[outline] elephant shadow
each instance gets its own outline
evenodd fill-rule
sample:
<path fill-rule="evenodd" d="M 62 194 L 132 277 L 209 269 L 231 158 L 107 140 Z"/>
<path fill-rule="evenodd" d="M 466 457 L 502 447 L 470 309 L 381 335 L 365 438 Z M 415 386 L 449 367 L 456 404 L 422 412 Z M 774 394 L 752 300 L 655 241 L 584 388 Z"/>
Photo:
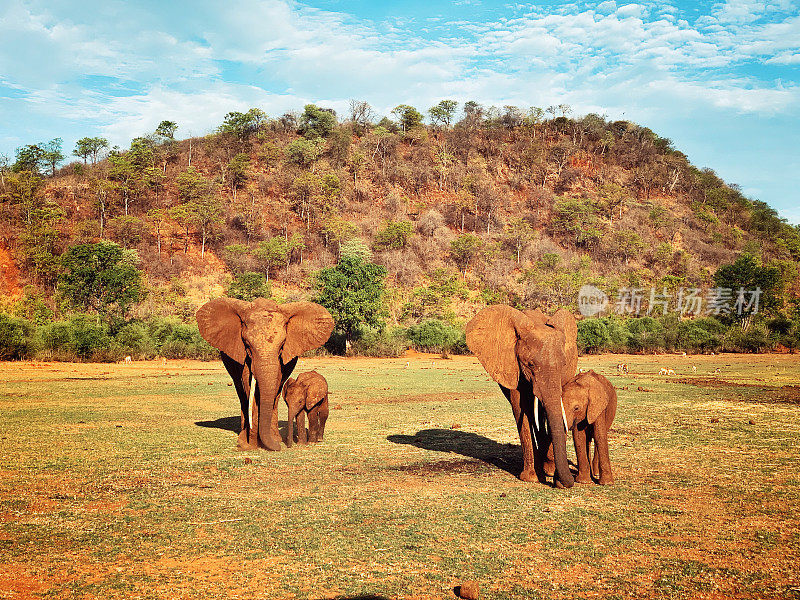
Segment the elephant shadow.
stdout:
<path fill-rule="evenodd" d="M 500 443 L 475 433 L 458 430 L 442 429 L 426 429 L 417 432 L 413 435 L 389 435 L 386 440 L 398 444 L 406 444 L 431 451 L 454 453 L 479 460 L 518 477 L 523 468 L 523 462 L 519 444 Z"/>
<path fill-rule="evenodd" d="M 238 435 L 241 429 L 241 416 L 237 415 L 238 416 L 222 417 L 217 419 L 205 421 L 196 421 L 195 425 L 200 427 L 220 429 L 220 430 L 229 431 Z M 285 440 L 288 427 L 288 421 L 282 420 L 278 423 L 282 438 Z"/>

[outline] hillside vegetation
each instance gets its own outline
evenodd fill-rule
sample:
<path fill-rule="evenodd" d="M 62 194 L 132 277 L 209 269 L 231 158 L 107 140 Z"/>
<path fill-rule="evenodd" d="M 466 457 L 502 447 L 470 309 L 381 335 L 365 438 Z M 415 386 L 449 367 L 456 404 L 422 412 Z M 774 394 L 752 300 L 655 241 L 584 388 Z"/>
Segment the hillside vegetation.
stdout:
<path fill-rule="evenodd" d="M 364 351 L 377 345 L 390 354 L 409 344 L 446 351 L 461 347 L 459 327 L 481 304 L 506 303 L 520 307 L 576 307 L 579 288 L 588 283 L 612 295 L 630 287 L 676 294 L 680 289 L 760 286 L 764 292 L 759 316 L 739 322 L 730 316 L 698 314 L 690 325 L 675 312 L 634 325 L 616 317 L 581 322 L 584 350 L 677 348 L 761 350 L 781 343 L 792 348 L 798 340 L 798 269 L 800 234 L 765 203 L 748 198 L 707 169 L 696 169 L 671 142 L 645 127 L 592 114 L 572 119 L 568 106 L 523 111 L 515 107 L 490 108 L 444 100 L 424 115 L 404 104 L 379 121 L 367 103 L 353 101 L 348 116 L 309 104 L 302 111 L 270 119 L 258 109 L 229 113 L 214 134 L 180 141 L 174 138 L 180 124 L 164 121 L 153 134 L 134 139 L 127 150 L 110 148 L 103 138 L 82 138 L 72 153 L 81 159 L 64 166 L 61 139 L 19 148 L 15 162 L 0 164 L 0 263 L 3 269 L 5 335 L 28 339 L 22 351 L 6 351 L 7 357 L 60 348 L 51 330 L 60 322 L 73 354 L 89 358 L 125 329 L 146 338 L 141 355 L 162 353 L 168 339 L 193 356 L 206 352 L 192 328 L 194 310 L 207 299 L 225 293 L 248 299 L 261 295 L 286 300 L 325 297 L 325 275 L 345 258 L 360 265 L 379 265 L 369 271 L 378 288 L 361 326 L 350 321 L 330 349 L 344 348 L 346 338 Z M 96 326 L 101 340 L 82 353 L 75 348 L 77 322 Z M 433 337 L 435 345 L 416 341 L 414 335 Z M 108 274 L 103 281 L 86 278 L 101 271 Z M 115 352 L 130 351 L 130 340 Z"/>

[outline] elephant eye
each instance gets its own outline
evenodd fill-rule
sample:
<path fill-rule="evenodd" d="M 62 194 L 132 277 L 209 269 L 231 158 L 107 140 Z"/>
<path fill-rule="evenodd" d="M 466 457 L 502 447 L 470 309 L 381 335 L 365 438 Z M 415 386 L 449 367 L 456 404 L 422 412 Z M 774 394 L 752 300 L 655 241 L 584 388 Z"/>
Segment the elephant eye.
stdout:
<path fill-rule="evenodd" d="M 574 412 L 578 412 L 580 409 L 580 407 L 578 406 L 574 406 L 573 410 Z"/>

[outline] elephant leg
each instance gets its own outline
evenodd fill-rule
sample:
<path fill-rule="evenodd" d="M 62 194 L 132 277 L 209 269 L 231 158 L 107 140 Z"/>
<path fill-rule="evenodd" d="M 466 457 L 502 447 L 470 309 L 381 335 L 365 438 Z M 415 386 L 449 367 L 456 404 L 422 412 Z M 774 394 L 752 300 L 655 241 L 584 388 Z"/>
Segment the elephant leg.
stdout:
<path fill-rule="evenodd" d="M 323 441 L 325 425 L 329 415 L 329 407 L 327 395 L 318 407 L 318 422 L 317 437 L 316 441 Z"/>
<path fill-rule="evenodd" d="M 551 440 L 547 445 L 546 453 L 544 453 L 543 469 L 545 474 L 549 477 L 554 477 L 556 469 L 554 458 L 554 450 L 553 445 Z"/>
<path fill-rule="evenodd" d="M 611 485 L 614 481 L 611 467 L 608 442 L 608 428 L 605 415 L 601 415 L 594 423 L 595 455 L 599 455 L 599 483 L 602 485 Z"/>
<path fill-rule="evenodd" d="M 523 399 L 518 389 L 509 389 L 501 386 L 501 388 L 510 402 L 519 433 L 523 454 L 523 469 L 519 476 L 522 481 L 530 482 L 541 479 L 537 476 L 533 447 L 529 414 L 532 407 L 532 402 L 527 402 L 528 411 L 523 404 Z"/>
<path fill-rule="evenodd" d="M 594 441 L 594 449 L 592 458 L 590 463 L 591 469 L 591 475 L 595 480 L 599 479 L 599 456 L 597 450 L 597 442 L 594 436 L 594 425 L 590 425 L 587 429 L 587 443 L 586 441 L 587 454 L 592 454 L 592 441 Z"/>
<path fill-rule="evenodd" d="M 291 447 L 293 443 L 294 433 L 294 421 L 297 417 L 297 413 L 295 413 L 291 406 L 288 406 L 289 409 L 287 419 L 287 424 L 286 443 L 287 447 Z"/>
<path fill-rule="evenodd" d="M 306 411 L 302 406 L 297 414 L 296 418 L 297 424 L 297 429 L 298 443 L 304 445 L 308 443 L 305 420 L 305 415 Z"/>
<path fill-rule="evenodd" d="M 588 426 L 581 427 L 577 424 L 572 427 L 573 440 L 578 466 L 578 474 L 574 482 L 584 484 L 592 483 L 589 460 L 587 442 L 587 430 Z"/>
<path fill-rule="evenodd" d="M 240 431 L 237 442 L 237 449 L 246 450 L 257 448 L 257 434 L 250 425 L 251 421 L 247 420 L 248 401 L 250 389 L 250 370 L 243 365 L 227 355 L 223 352 L 220 353 L 223 364 L 232 380 L 235 389 L 240 402 Z"/>

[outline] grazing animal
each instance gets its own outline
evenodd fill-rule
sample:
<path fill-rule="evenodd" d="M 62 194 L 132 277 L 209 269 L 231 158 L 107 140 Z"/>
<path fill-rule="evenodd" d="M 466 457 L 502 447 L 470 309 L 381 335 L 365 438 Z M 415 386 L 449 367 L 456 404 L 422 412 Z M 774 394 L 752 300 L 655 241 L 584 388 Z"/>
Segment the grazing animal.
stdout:
<path fill-rule="evenodd" d="M 694 364 L 692 367 L 692 372 L 696 374 L 697 368 Z"/>
<path fill-rule="evenodd" d="M 669 368 L 667 372 L 667 375 L 675 375 L 675 373 L 674 369 Z"/>
<path fill-rule="evenodd" d="M 124 360 L 125 362 L 125 364 L 130 364 L 132 361 L 132 357 L 130 356 L 126 356 Z"/>
<path fill-rule="evenodd" d="M 665 368 L 661 368 L 659 371 L 659 375 L 666 375 L 668 374 L 668 370 Z"/>
<path fill-rule="evenodd" d="M 579 370 L 580 375 L 581 374 L 582 374 L 588 371 L 586 370 L 588 369 L 580 368 Z"/>
<path fill-rule="evenodd" d="M 617 364 L 617 370 L 618 374 L 628 373 L 629 372 L 628 365 L 625 363 L 619 363 L 621 364 Z"/>

